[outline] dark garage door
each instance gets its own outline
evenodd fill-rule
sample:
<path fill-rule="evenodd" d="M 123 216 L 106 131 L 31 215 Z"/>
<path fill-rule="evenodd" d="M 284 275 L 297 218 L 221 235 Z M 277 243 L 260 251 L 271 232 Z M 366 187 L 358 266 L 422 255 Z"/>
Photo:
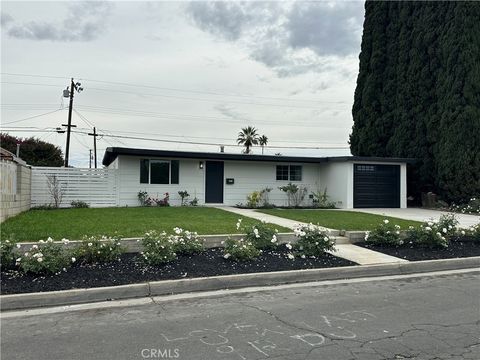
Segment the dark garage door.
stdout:
<path fill-rule="evenodd" d="M 354 208 L 400 208 L 400 165 L 383 165 L 361 164 L 354 164 Z"/>

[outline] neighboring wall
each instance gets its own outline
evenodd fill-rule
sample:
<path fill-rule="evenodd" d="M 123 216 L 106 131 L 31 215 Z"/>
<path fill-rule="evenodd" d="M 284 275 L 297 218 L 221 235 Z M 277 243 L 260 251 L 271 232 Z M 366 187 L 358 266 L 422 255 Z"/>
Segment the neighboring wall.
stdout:
<path fill-rule="evenodd" d="M 31 181 L 31 170 L 29 166 L 8 160 L 0 160 L 0 168 L 1 182 L 0 180 L 1 196 L 0 223 L 10 217 L 18 214 L 29 209 L 30 207 Z"/>

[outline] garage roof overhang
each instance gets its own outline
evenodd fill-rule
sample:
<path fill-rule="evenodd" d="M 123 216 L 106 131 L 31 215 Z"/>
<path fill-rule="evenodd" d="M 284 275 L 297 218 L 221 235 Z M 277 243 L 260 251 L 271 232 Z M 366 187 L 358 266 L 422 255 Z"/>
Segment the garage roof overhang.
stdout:
<path fill-rule="evenodd" d="M 221 160 L 244 161 L 252 161 L 300 163 L 315 163 L 336 162 L 359 161 L 378 162 L 401 163 L 409 163 L 414 162 L 414 159 L 400 158 L 378 157 L 349 156 L 329 157 L 311 157 L 293 156 L 238 154 L 202 152 L 175 151 L 116 147 L 108 147 L 105 151 L 102 163 L 105 167 L 109 165 L 120 155 L 147 157 L 174 158 L 196 159 L 207 160 Z"/>

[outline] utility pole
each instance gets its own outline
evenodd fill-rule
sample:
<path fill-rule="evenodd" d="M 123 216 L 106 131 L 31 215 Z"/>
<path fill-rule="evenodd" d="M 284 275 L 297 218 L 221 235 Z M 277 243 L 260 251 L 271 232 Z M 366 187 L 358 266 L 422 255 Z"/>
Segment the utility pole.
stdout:
<path fill-rule="evenodd" d="M 69 105 L 68 120 L 68 124 L 62 124 L 62 126 L 67 126 L 66 154 L 65 152 L 65 162 L 64 166 L 67 167 L 69 166 L 69 160 L 70 140 L 71 128 L 77 126 L 71 124 L 72 117 L 74 93 L 76 90 L 79 94 L 83 89 L 80 85 L 82 85 L 79 82 L 75 83 L 72 77 L 70 86 L 70 90 L 66 89 L 63 91 L 64 97 L 70 97 Z"/>
<path fill-rule="evenodd" d="M 89 149 L 89 168 L 93 167 L 92 166 L 92 149 Z"/>
<path fill-rule="evenodd" d="M 96 140 L 97 136 L 99 136 L 96 132 L 96 127 L 93 127 L 93 133 L 88 133 L 89 136 L 93 136 L 94 138 L 94 160 L 95 170 L 97 167 L 97 155 L 96 144 Z"/>

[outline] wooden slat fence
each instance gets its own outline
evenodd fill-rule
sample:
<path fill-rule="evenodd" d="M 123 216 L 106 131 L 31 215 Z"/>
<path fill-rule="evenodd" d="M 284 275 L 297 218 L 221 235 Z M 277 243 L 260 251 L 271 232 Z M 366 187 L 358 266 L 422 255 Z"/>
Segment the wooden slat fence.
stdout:
<path fill-rule="evenodd" d="M 54 204 L 53 198 L 48 188 L 48 178 L 55 176 L 60 185 L 64 193 L 60 207 L 70 207 L 71 201 L 83 201 L 87 203 L 92 207 L 110 207 L 117 206 L 118 202 L 118 196 L 117 191 L 118 187 L 117 170 L 113 169 L 66 168 L 44 167 L 32 167 L 32 193 L 31 197 L 32 207 L 48 204 Z"/>

